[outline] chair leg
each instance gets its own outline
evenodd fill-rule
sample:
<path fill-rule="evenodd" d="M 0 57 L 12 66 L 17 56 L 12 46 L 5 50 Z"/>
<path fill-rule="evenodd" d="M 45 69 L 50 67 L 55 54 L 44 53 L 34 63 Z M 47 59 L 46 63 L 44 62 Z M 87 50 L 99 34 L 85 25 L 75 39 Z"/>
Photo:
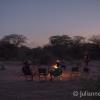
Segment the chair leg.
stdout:
<path fill-rule="evenodd" d="M 45 76 L 45 80 L 47 80 L 47 76 Z"/>
<path fill-rule="evenodd" d="M 40 79 L 40 74 L 39 76 L 39 81 Z"/>
<path fill-rule="evenodd" d="M 50 81 L 54 80 L 53 79 L 53 75 L 50 74 Z"/>

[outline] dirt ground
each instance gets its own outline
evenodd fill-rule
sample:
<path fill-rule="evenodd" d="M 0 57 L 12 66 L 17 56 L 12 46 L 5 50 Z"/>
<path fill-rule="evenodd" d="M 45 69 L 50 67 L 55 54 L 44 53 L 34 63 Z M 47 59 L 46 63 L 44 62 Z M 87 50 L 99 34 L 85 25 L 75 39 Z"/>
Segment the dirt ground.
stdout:
<path fill-rule="evenodd" d="M 64 72 L 62 76 L 61 80 L 54 79 L 56 80 L 52 81 L 49 81 L 49 77 L 48 75 L 48 80 L 43 80 L 39 81 L 38 78 L 39 77 L 35 77 L 33 81 L 27 81 L 25 80 L 21 71 L 22 66 L 19 64 L 10 64 L 6 63 L 5 66 L 6 70 L 0 70 L 0 100 L 82 100 L 93 100 L 90 98 L 81 98 L 78 96 L 73 96 L 73 92 L 79 90 L 80 86 L 81 86 L 80 79 L 80 74 L 74 77 L 70 77 L 70 70 L 73 65 L 74 64 L 69 64 L 65 71 Z M 90 78 L 94 78 L 94 79 L 99 75 L 100 67 L 100 62 L 98 61 L 94 61 L 92 62 L 91 62 L 89 66 L 90 66 L 91 71 L 90 76 Z"/>

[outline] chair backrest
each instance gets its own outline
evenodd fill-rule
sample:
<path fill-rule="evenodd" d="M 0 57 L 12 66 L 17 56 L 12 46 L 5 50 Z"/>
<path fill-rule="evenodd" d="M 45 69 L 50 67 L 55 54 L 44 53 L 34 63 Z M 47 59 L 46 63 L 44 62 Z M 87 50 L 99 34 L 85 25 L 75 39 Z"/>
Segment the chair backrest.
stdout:
<path fill-rule="evenodd" d="M 79 67 L 72 67 L 72 72 L 79 72 Z"/>
<path fill-rule="evenodd" d="M 88 68 L 84 68 L 83 71 L 87 73 L 89 73 L 90 69 Z"/>
<path fill-rule="evenodd" d="M 38 68 L 38 71 L 40 75 L 47 75 L 47 69 L 45 68 Z"/>

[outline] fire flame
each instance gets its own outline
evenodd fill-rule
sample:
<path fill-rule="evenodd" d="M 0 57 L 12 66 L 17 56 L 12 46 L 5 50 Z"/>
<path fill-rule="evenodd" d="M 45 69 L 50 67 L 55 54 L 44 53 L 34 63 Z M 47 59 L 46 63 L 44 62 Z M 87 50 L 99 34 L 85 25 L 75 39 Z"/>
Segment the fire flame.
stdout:
<path fill-rule="evenodd" d="M 56 69 L 58 68 L 56 63 L 54 66 L 53 64 L 53 68 Z"/>

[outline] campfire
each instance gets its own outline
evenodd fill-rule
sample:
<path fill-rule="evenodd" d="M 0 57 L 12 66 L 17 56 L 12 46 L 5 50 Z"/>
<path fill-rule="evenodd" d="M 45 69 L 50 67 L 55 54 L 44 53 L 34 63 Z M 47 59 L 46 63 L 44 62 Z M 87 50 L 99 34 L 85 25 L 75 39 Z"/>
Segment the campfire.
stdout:
<path fill-rule="evenodd" d="M 56 64 L 52 66 L 55 70 L 56 69 L 58 68 L 57 64 Z"/>

